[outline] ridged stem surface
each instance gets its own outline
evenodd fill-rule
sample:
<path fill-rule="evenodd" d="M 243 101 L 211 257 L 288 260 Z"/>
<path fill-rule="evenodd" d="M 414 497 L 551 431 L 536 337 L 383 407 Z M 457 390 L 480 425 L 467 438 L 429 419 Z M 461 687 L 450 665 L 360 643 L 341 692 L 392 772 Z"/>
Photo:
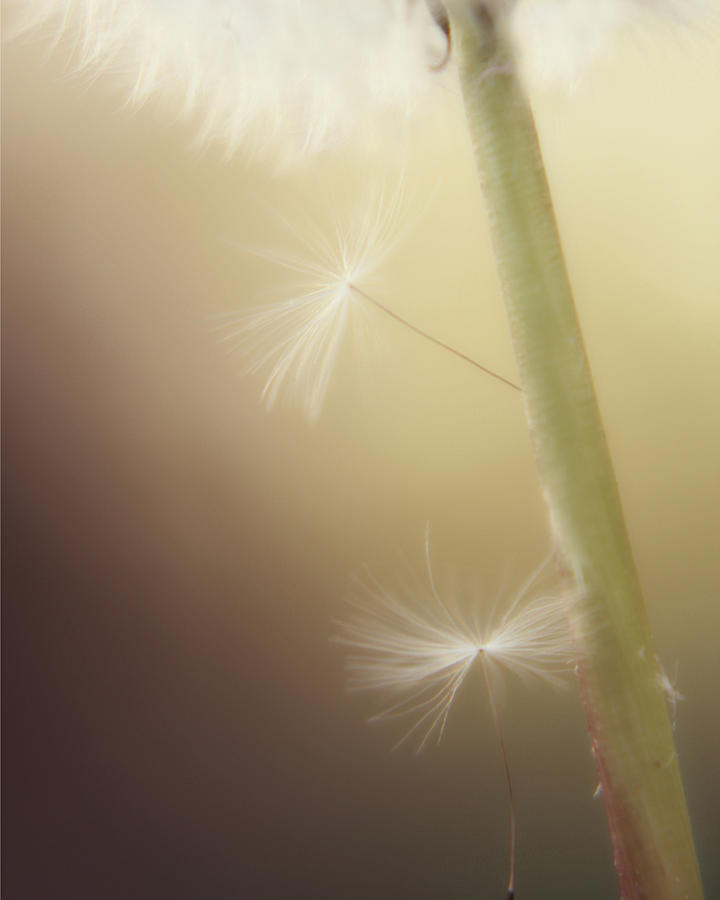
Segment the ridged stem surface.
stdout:
<path fill-rule="evenodd" d="M 451 8 L 452 39 L 519 370 L 531 438 L 561 563 L 569 582 L 569 616 L 576 649 L 579 680 L 611 835 L 622 900 L 700 900 L 702 889 L 663 686 L 611 461 L 576 314 L 531 109 L 518 78 L 510 48 L 498 23 L 500 2 L 454 3 Z"/>

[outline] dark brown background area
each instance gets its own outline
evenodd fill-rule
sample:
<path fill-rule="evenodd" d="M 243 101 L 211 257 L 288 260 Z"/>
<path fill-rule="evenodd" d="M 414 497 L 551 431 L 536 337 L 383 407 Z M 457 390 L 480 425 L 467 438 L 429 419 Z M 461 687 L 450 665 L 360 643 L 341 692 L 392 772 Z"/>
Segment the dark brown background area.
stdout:
<path fill-rule="evenodd" d="M 327 199 L 350 212 L 388 166 L 347 155 L 316 160 L 306 171 L 278 175 L 266 164 L 188 151 L 193 133 L 152 106 L 131 117 L 114 88 L 67 76 L 62 56 L 35 42 L 15 42 L 4 49 L 3 218 L 4 896 L 9 900 L 52 898 L 468 898 L 501 896 L 506 862 L 506 811 L 500 765 L 480 684 L 466 684 L 443 744 L 416 757 L 410 748 L 389 751 L 403 729 L 363 724 L 380 701 L 344 694 L 343 652 L 330 641 L 353 575 L 365 564 L 390 583 L 400 557 L 419 569 L 424 521 L 432 520 L 436 561 L 483 603 L 522 580 L 550 546 L 518 398 L 383 322 L 377 348 L 347 346 L 320 422 L 311 428 L 293 410 L 268 415 L 257 405 L 258 379 L 241 379 L 211 330 L 220 313 L 261 302 L 278 275 L 235 245 L 283 241 L 272 214 L 325 216 Z M 717 698 L 720 489 L 718 238 L 720 127 L 707 113 L 718 84 L 717 49 L 708 43 L 657 68 L 627 49 L 619 71 L 604 71 L 581 97 L 537 96 L 538 119 L 583 320 L 659 648 L 669 673 L 679 670 L 678 744 L 709 898 L 720 891 Z M 446 121 L 418 123 L 418 141 L 405 164 L 405 178 L 426 208 L 384 273 L 386 295 L 401 313 L 509 375 L 513 367 L 462 121 L 451 101 Z M 602 900 L 617 894 L 578 698 L 524 687 L 509 679 L 503 709 L 521 819 L 518 897 Z"/>

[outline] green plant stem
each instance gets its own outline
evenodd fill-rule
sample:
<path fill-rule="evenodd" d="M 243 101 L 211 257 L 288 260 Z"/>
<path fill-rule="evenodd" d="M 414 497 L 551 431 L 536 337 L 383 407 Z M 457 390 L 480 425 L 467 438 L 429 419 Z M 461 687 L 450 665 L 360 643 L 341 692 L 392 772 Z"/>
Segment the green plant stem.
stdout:
<path fill-rule="evenodd" d="M 477 0 L 451 6 L 452 38 L 517 360 L 533 446 L 558 548 L 559 564 L 569 583 L 569 617 L 576 648 L 578 675 L 610 830 L 621 894 L 624 900 L 696 900 L 703 895 L 664 692 L 615 479 L 574 306 L 532 114 L 513 65 L 512 53 L 503 34 L 499 0 Z"/>

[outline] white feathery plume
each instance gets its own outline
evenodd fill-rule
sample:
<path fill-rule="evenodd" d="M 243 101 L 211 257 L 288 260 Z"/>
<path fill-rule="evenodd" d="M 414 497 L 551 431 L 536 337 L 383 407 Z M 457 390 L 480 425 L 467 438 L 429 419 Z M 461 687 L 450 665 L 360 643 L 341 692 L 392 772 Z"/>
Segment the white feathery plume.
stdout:
<path fill-rule="evenodd" d="M 415 720 L 399 743 L 418 733 L 422 734 L 418 749 L 422 749 L 433 735 L 441 740 L 453 700 L 475 663 L 492 668 L 504 668 L 522 677 L 531 677 L 556 685 L 562 684 L 560 673 L 566 669 L 573 654 L 564 618 L 564 603 L 555 597 L 541 596 L 524 601 L 546 563 L 542 564 L 517 592 L 504 613 L 494 624 L 482 628 L 477 616 L 448 604 L 437 591 L 432 576 L 427 549 L 429 584 L 421 583 L 409 590 L 390 590 L 371 577 L 358 582 L 359 592 L 351 601 L 356 615 L 342 624 L 336 640 L 350 648 L 352 655 L 348 658 L 349 687 L 354 690 L 383 690 L 396 700 L 375 718 L 406 717 Z"/>
<path fill-rule="evenodd" d="M 195 117 L 200 138 L 219 141 L 229 153 L 254 142 L 291 162 L 295 155 L 346 139 L 373 138 L 381 147 L 390 123 L 403 117 L 434 89 L 433 65 L 446 53 L 446 40 L 425 3 L 418 0 L 154 0 L 25 0 L 12 3 L 16 30 L 43 29 L 71 48 L 77 68 L 109 73 L 125 84 L 131 102 L 141 103 L 155 96 L 171 98 L 174 108 Z M 377 118 L 384 111 L 393 117 Z"/>
<path fill-rule="evenodd" d="M 395 191 L 380 190 L 372 195 L 363 212 L 351 226 L 338 222 L 330 239 L 309 222 L 300 230 L 284 223 L 300 245 L 300 252 L 284 254 L 252 249 L 254 254 L 296 273 L 303 280 L 296 293 L 267 308 L 231 314 L 222 326 L 223 340 L 245 357 L 245 372 L 267 374 L 261 397 L 271 410 L 283 393 L 287 401 L 301 405 L 311 422 L 318 419 L 345 332 L 359 306 L 365 308 L 368 302 L 381 306 L 361 289 L 369 285 L 374 274 L 402 236 L 404 194 L 402 181 Z"/>
<path fill-rule="evenodd" d="M 139 104 L 156 95 L 174 98 L 176 108 L 196 117 L 200 139 L 218 140 L 230 153 L 252 140 L 267 148 L 269 136 L 280 135 L 283 141 L 273 142 L 273 151 L 291 161 L 295 155 L 346 139 L 369 139 L 383 147 L 389 123 L 420 107 L 434 91 L 437 71 L 449 55 L 443 7 L 467 0 L 333 0 L 16 0 L 9 0 L 16 30 L 44 29 L 73 48 L 77 68 L 110 73 L 124 81 L 130 101 Z M 589 61 L 600 53 L 613 33 L 652 18 L 686 25 L 712 15 L 713 0 L 491 0 L 505 10 L 525 67 L 546 80 L 574 83 Z M 379 120 L 380 111 L 392 114 Z"/>
<path fill-rule="evenodd" d="M 601 56 L 615 36 L 628 31 L 665 23 L 691 27 L 717 17 L 717 10 L 713 11 L 713 0 L 514 0 L 511 16 L 510 26 L 517 52 L 527 76 L 532 80 L 572 90 L 576 88 L 593 62 Z"/>

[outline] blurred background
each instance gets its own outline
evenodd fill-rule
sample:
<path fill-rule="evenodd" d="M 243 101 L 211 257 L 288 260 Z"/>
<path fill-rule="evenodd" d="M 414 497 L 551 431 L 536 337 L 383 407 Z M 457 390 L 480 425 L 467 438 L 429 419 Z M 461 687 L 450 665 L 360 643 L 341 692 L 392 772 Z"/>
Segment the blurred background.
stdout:
<path fill-rule="evenodd" d="M 402 734 L 402 724 L 364 724 L 383 699 L 346 694 L 343 651 L 329 640 L 345 614 L 353 574 L 365 566 L 390 585 L 401 565 L 422 571 L 424 523 L 432 522 L 434 564 L 484 609 L 518 585 L 551 549 L 519 395 L 369 310 L 363 341 L 347 335 L 320 420 L 312 426 L 293 408 L 267 413 L 258 401 L 263 379 L 242 376 L 239 358 L 217 339 L 221 316 L 285 296 L 289 275 L 243 249 L 261 245 L 285 253 L 294 247 L 279 219 L 327 227 L 361 209 L 371 188 L 405 178 L 408 229 L 378 278 L 380 299 L 421 327 L 510 378 L 515 372 L 461 106 L 450 78 L 445 102 L 412 123 L 408 142 L 374 155 L 343 149 L 282 172 L 259 156 L 226 160 L 218 150 L 194 151 L 192 128 L 152 104 L 131 115 L 114 83 L 69 74 L 64 49 L 30 37 L 3 47 L 3 484 L 5 771 L 5 896 L 10 900 L 42 898 L 502 897 L 507 858 L 507 813 L 501 766 L 480 681 L 465 684 L 440 747 L 390 749 Z M 720 175 L 719 40 L 702 35 L 656 35 L 651 43 L 619 45 L 574 94 L 536 88 L 533 100 L 575 292 L 660 656 L 681 693 L 676 734 L 708 897 L 720 895 L 720 726 L 717 716 L 720 511 Z M 520 824 L 517 895 L 531 900 L 616 897 L 617 889 L 582 713 L 574 687 L 556 694 L 508 680 L 503 710 Z"/>

